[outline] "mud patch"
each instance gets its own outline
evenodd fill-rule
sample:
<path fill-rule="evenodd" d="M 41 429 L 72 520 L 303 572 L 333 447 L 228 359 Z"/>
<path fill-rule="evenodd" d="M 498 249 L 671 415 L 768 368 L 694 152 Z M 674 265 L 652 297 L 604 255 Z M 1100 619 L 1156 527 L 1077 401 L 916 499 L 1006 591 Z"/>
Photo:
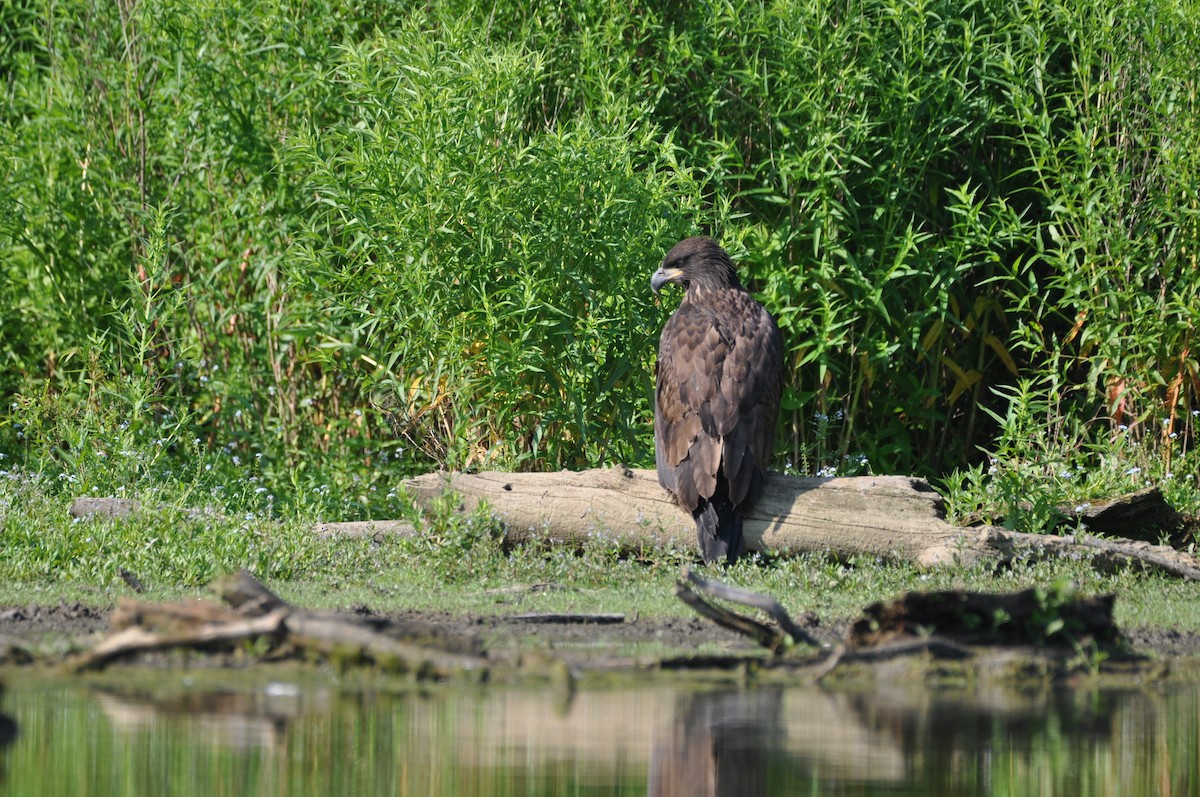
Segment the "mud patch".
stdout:
<path fill-rule="evenodd" d="M 491 655 L 509 658 L 547 653 L 576 669 L 603 670 L 643 667 L 668 658 L 692 657 L 716 660 L 767 655 L 746 638 L 697 618 L 680 617 L 654 618 L 627 617 L 624 622 L 599 625 L 574 622 L 540 622 L 509 615 L 453 615 L 449 613 L 416 611 L 378 612 L 361 604 L 338 611 L 348 617 L 407 627 L 437 639 L 475 639 Z M 53 606 L 33 604 L 0 607 L 0 663 L 15 665 L 30 663 L 33 655 L 86 649 L 109 630 L 110 608 L 76 602 Z M 1133 650 L 1157 659 L 1200 658 L 1200 632 L 1135 627 L 1122 629 Z M 849 624 L 814 629 L 817 636 L 833 643 L 845 639 Z"/>

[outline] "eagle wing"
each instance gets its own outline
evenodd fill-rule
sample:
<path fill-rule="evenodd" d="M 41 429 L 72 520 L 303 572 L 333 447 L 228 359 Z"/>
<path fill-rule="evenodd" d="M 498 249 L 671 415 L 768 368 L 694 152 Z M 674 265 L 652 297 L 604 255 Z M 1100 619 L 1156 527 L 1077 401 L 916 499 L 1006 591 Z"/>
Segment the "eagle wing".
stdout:
<path fill-rule="evenodd" d="M 661 339 L 656 382 L 655 423 L 656 458 L 660 483 L 675 495 L 682 509 L 694 511 L 702 499 L 712 499 L 721 484 L 728 491 L 725 497 L 736 507 L 749 506 L 759 495 L 773 446 L 781 388 L 782 345 L 779 331 L 769 313 L 743 290 L 722 292 L 703 306 L 685 301 L 665 325 Z"/>

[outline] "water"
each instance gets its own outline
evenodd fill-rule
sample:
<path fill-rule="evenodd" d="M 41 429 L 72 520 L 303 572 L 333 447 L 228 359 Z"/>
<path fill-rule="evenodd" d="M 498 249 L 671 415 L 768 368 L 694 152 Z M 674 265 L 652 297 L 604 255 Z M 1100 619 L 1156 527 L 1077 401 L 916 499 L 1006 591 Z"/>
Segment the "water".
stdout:
<path fill-rule="evenodd" d="M 1038 691 L 889 689 L 831 691 L 813 687 L 697 690 L 661 685 L 565 693 L 509 688 L 379 690 L 315 679 L 262 681 L 231 689 L 131 673 L 104 685 L 38 680 L 14 672 L 0 706 L 20 731 L 0 756 L 0 795 L 321 795 L 794 795 L 1200 795 L 1200 688 Z M 8 726 L 0 721 L 0 744 Z"/>

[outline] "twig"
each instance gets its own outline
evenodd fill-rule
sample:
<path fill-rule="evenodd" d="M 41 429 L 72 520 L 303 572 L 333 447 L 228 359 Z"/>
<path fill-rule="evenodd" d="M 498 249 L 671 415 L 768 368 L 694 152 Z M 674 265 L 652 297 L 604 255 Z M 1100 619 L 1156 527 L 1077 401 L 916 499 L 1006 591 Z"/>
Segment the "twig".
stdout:
<path fill-rule="evenodd" d="M 1084 549 L 1100 552 L 1096 560 L 1131 564 L 1136 563 L 1150 570 L 1154 570 L 1189 581 L 1200 581 L 1200 559 L 1190 554 L 1165 546 L 1153 546 L 1146 542 L 1123 539 L 1105 539 L 1082 533 L 1071 536 L 1043 535 L 1014 532 L 1004 532 L 1013 542 L 1029 547 L 1062 555 L 1076 549 Z"/>
<path fill-rule="evenodd" d="M 572 613 L 568 614 L 554 613 L 528 613 L 508 616 L 500 619 L 506 621 L 540 623 L 573 624 L 618 624 L 625 622 L 625 614 L 586 614 Z"/>

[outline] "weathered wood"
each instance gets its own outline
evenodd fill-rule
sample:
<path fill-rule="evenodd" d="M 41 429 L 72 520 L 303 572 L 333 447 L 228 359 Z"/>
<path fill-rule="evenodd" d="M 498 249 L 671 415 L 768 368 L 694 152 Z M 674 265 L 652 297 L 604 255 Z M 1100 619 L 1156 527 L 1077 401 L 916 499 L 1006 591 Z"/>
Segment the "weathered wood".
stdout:
<path fill-rule="evenodd" d="M 406 670 L 443 678 L 456 672 L 485 670 L 487 662 L 480 656 L 441 650 L 405 641 L 380 632 L 367 624 L 354 622 L 334 613 L 316 612 L 293 606 L 272 592 L 244 569 L 216 583 L 215 588 L 220 597 L 243 614 L 256 616 L 284 610 L 289 642 L 325 653 L 340 647 L 359 648 L 366 657 L 376 660 L 386 657 L 401 662 Z"/>
<path fill-rule="evenodd" d="M 683 581 L 678 581 L 675 586 L 674 595 L 699 615 L 726 629 L 750 638 L 760 646 L 769 650 L 775 655 L 787 649 L 787 635 L 779 630 L 757 620 L 737 613 L 723 607 L 710 603 Z"/>
<path fill-rule="evenodd" d="M 618 613 L 525 613 L 508 616 L 502 619 L 509 622 L 560 624 L 604 625 L 624 623 L 626 619 L 624 614 Z"/>
<path fill-rule="evenodd" d="M 694 608 L 696 604 L 684 593 L 688 591 L 687 583 L 693 585 L 700 591 L 715 597 L 762 610 L 772 617 L 784 633 L 791 638 L 792 642 L 805 644 L 814 647 L 826 647 L 821 642 L 794 623 L 785 608 L 771 596 L 731 586 L 718 581 L 701 577 L 690 568 L 684 567 L 676 587 L 676 595 Z M 777 634 L 772 634 L 766 647 L 775 652 L 786 646 L 786 642 Z M 702 615 L 711 617 L 711 615 L 701 610 Z M 756 632 L 753 636 L 760 637 Z"/>
<path fill-rule="evenodd" d="M 76 670 L 101 668 L 116 658 L 144 652 L 177 648 L 226 647 L 232 643 L 264 636 L 321 654 L 355 651 L 361 658 L 385 663 L 422 676 L 444 678 L 458 673 L 485 673 L 490 662 L 480 654 L 428 647 L 387 633 L 375 624 L 331 613 L 309 611 L 285 602 L 244 570 L 213 585 L 228 606 L 205 601 L 154 604 L 122 598 L 111 622 L 115 632 L 71 663 Z"/>
<path fill-rule="evenodd" d="M 77 671 L 101 668 L 114 659 L 139 653 L 178 648 L 197 648 L 215 645 L 223 645 L 264 636 L 277 636 L 282 632 L 287 613 L 287 609 L 280 609 L 260 617 L 215 623 L 207 623 L 188 630 L 175 633 L 160 633 L 138 626 L 127 627 L 104 639 L 89 651 L 76 658 L 71 664 L 71 668 Z"/>
<path fill-rule="evenodd" d="M 1147 542 L 1117 538 L 1103 539 L 1087 534 L 1067 535 L 1041 535 L 1013 532 L 1006 532 L 1007 537 L 1015 547 L 1059 555 L 1088 555 L 1099 570 L 1108 571 L 1122 567 L 1138 567 L 1191 581 L 1200 581 L 1200 562 L 1195 555 L 1166 546 L 1152 545 Z"/>
<path fill-rule="evenodd" d="M 374 520 L 370 521 L 353 521 L 329 522 L 318 524 L 315 529 L 317 536 L 324 538 L 345 538 L 362 539 L 369 538 L 379 542 L 389 537 L 415 537 L 419 532 L 409 521 L 393 520 Z"/>
<path fill-rule="evenodd" d="M 1168 504 L 1160 489 L 1155 486 L 1114 498 L 1089 502 L 1069 509 L 1066 516 L 1078 520 L 1091 532 L 1114 535 L 1129 539 L 1156 543 L 1165 535 L 1174 535 L 1184 523 L 1182 516 Z"/>
<path fill-rule="evenodd" d="M 1054 512 L 1064 522 L 1076 524 L 1090 532 L 1118 536 L 1125 539 L 1157 543 L 1165 537 L 1176 548 L 1185 548 L 1191 537 L 1184 518 L 1166 500 L 1159 487 L 1151 486 L 1126 494 L 1074 504 L 1066 504 L 1055 507 Z M 962 519 L 962 525 L 984 525 L 981 516 L 974 513 Z M 1003 523 L 1005 518 L 992 513 L 992 523 Z M 1021 503 L 1022 508 L 1031 510 L 1032 504 Z"/>
<path fill-rule="evenodd" d="M 958 528 L 944 521 L 941 498 L 923 479 L 894 476 L 821 479 L 792 477 L 773 473 L 768 476 L 764 495 L 743 525 L 748 549 L 788 553 L 821 552 L 844 558 L 864 554 L 889 559 L 913 560 L 925 565 L 972 561 L 998 555 L 989 530 Z M 673 544 L 686 547 L 695 546 L 694 524 L 661 487 L 650 470 L 598 469 L 578 472 L 536 473 L 431 473 L 404 482 L 406 489 L 425 507 L 449 489 L 462 495 L 464 510 L 473 511 L 483 500 L 504 521 L 509 542 L 518 543 L 536 539 L 579 544 L 596 537 L 611 539 L 628 548 Z"/>
<path fill-rule="evenodd" d="M 111 497 L 94 497 L 82 496 L 73 500 L 69 510 L 71 516 L 77 518 L 84 518 L 89 516 L 122 518 L 131 516 L 141 511 L 142 506 L 141 501 Z"/>

